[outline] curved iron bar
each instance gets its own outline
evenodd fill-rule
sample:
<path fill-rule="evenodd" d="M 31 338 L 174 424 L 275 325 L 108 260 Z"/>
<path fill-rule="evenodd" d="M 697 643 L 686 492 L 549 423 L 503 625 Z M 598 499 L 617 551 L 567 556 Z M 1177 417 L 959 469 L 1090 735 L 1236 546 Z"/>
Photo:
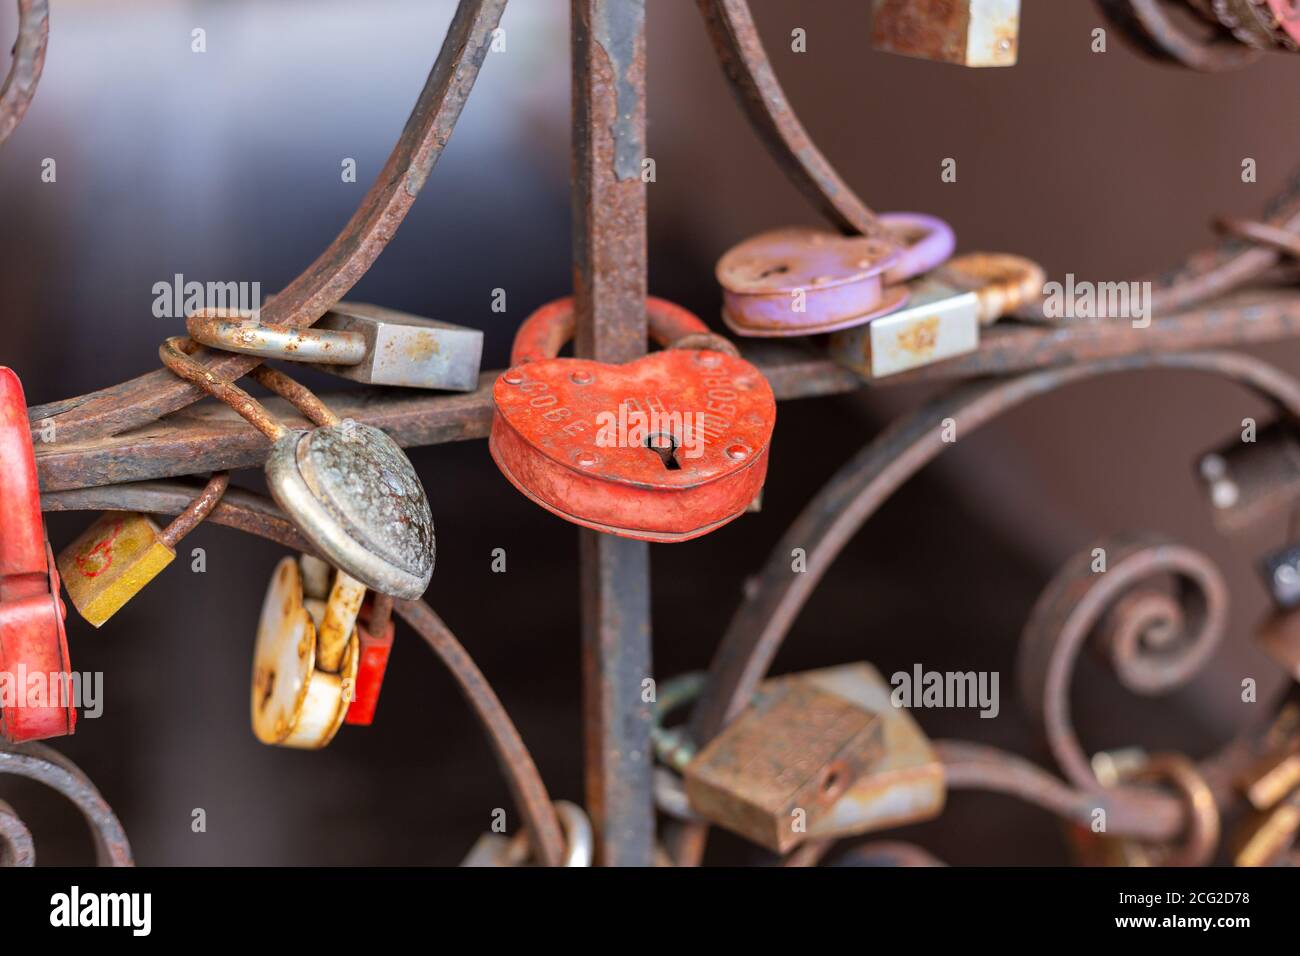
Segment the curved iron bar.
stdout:
<path fill-rule="evenodd" d="M 0 799 L 0 867 L 33 867 L 35 862 L 34 842 L 30 832 L 11 806 Z"/>
<path fill-rule="evenodd" d="M 559 819 L 533 759 L 503 705 L 467 651 L 425 601 L 396 602 L 395 610 L 426 642 L 452 674 L 485 730 L 527 829 L 537 859 L 547 866 L 560 866 L 565 856 L 565 841 Z M 192 502 L 196 492 L 193 484 L 176 482 L 145 482 L 43 494 L 40 500 L 44 511 L 121 510 L 171 515 L 180 513 Z M 312 552 L 311 547 L 271 500 L 241 489 L 228 490 L 206 521 L 259 536 L 299 551 Z"/>
<path fill-rule="evenodd" d="M 1077 657 L 1089 635 L 1099 632 L 1106 656 L 1120 681 L 1136 693 L 1159 694 L 1183 685 L 1203 667 L 1223 637 L 1228 619 L 1228 586 L 1219 571 L 1205 555 L 1158 535 L 1146 534 L 1096 543 L 1104 551 L 1105 573 L 1095 573 L 1092 548 L 1071 557 L 1042 592 L 1025 626 L 1019 651 L 1018 684 L 1027 714 L 1043 735 L 1066 778 L 1087 791 L 1102 788 L 1073 729 L 1069 706 L 1069 689 Z M 1174 576 L 1181 587 L 1177 598 L 1149 589 L 1148 582 L 1160 575 Z"/>
<path fill-rule="evenodd" d="M 843 232 L 858 233 L 894 243 L 895 238 L 837 172 L 808 135 L 789 102 L 768 59 L 746 0 L 697 0 L 718 59 L 735 96 L 754 129 L 783 171 L 800 192 Z"/>
<path fill-rule="evenodd" d="M 880 235 L 877 218 L 813 143 L 785 97 L 759 38 L 747 0 L 697 0 L 721 65 L 752 126 L 795 186 L 837 227 L 846 232 Z M 1262 247 L 1233 238 L 1210 250 L 1194 253 L 1168 272 L 1153 278 L 1151 310 L 1156 316 L 1172 313 L 1219 296 L 1262 276 L 1277 265 L 1283 255 L 1275 247 Z M 1235 42 L 1203 48 L 1164 13 L 1157 0 L 1102 0 L 1111 16 L 1142 39 L 1144 22 L 1159 41 L 1146 47 L 1157 58 L 1167 49 L 1207 64 L 1229 69 L 1252 61 L 1260 52 Z M 1266 215 L 1270 225 L 1286 231 L 1300 232 L 1300 177 L 1300 172 L 1269 205 Z M 1022 319 L 1043 321 L 1042 304 L 1032 303 L 1015 313 Z"/>
<path fill-rule="evenodd" d="M 707 686 L 691 717 L 690 735 L 699 745 L 711 739 L 752 697 L 799 612 L 845 544 L 897 489 L 950 445 L 943 440 L 943 422 L 952 418 L 964 438 L 1017 405 L 1063 386 L 1104 374 L 1142 369 L 1190 370 L 1225 376 L 1257 392 L 1294 420 L 1300 420 L 1300 382 L 1256 358 L 1230 353 L 1178 353 L 1130 356 L 1028 373 L 1019 377 L 963 385 L 895 422 L 853 458 L 816 495 L 776 545 L 732 619 L 712 661 Z M 684 825 L 677 843 L 679 863 L 698 857 L 703 847 L 703 827 Z M 802 548 L 807 557 L 804 573 L 790 573 L 789 556 L 794 548 Z M 1141 801 L 1162 800 L 1171 808 L 1179 805 L 1167 797 L 1143 797 Z"/>
<path fill-rule="evenodd" d="M 1167 0 L 1099 0 L 1099 4 L 1106 16 L 1140 49 L 1151 57 L 1205 72 L 1221 72 L 1239 69 L 1255 63 L 1263 52 L 1239 42 L 1217 24 L 1201 19 L 1205 27 L 1199 34 L 1181 23 L 1167 11 Z M 1192 12 L 1186 11 L 1189 18 Z"/>
<path fill-rule="evenodd" d="M 48 41 L 48 0 L 18 0 L 18 36 L 13 49 L 13 57 L 9 73 L 0 87 L 0 146 L 4 143 L 21 122 L 35 94 L 44 66 Z"/>
<path fill-rule="evenodd" d="M 397 231 L 449 139 L 478 74 L 508 0 L 461 0 L 421 93 L 386 164 L 345 227 L 322 254 L 288 286 L 266 302 L 260 313 L 264 322 L 299 327 L 311 325 L 342 298 L 367 271 Z M 165 414 L 189 406 L 207 393 L 161 369 L 102 390 L 29 410 L 30 421 L 54 420 L 61 442 L 108 435 L 150 423 Z M 218 376 L 234 381 L 262 363 L 260 358 L 217 352 L 208 365 Z M 215 353 L 205 350 L 195 354 L 200 360 Z"/>
<path fill-rule="evenodd" d="M 60 792 L 77 806 L 89 824 L 96 849 L 97 862 L 102 866 L 126 867 L 134 865 L 128 838 L 113 810 L 83 772 L 67 758 L 47 746 L 36 743 L 17 745 L 0 742 L 0 774 L 12 774 L 29 778 Z M 22 846 L 25 826 L 20 833 L 11 823 L 8 838 L 18 838 L 17 865 L 31 865 L 35 854 L 30 845 L 30 833 L 26 837 L 26 863 Z M 0 834 L 1 847 L 6 834 Z M 5 807 L 0 806 L 0 818 Z"/>

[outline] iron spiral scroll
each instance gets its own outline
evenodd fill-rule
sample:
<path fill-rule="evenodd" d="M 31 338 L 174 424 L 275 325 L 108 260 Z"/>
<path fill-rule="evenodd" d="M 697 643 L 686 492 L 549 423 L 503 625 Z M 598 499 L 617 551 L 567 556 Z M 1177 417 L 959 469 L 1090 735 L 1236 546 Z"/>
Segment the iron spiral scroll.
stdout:
<path fill-rule="evenodd" d="M 897 490 L 946 449 L 939 424 L 954 418 L 966 435 L 1040 396 L 1097 376 L 1186 370 L 1229 380 L 1268 400 L 1280 417 L 1300 425 L 1300 381 L 1259 360 L 1218 348 L 1300 334 L 1300 295 L 1292 289 L 1250 290 L 1252 283 L 1293 265 L 1300 248 L 1300 174 L 1257 222 L 1226 221 L 1221 245 L 1194 255 L 1158 279 L 1149 338 L 1115 320 L 1078 328 L 1032 326 L 1006 330 L 975 356 L 911 378 L 955 380 L 950 391 L 899 418 L 853 456 L 819 492 L 774 547 L 723 635 L 688 724 L 691 744 L 704 745 L 750 701 L 799 613 L 844 546 Z M 1232 781 L 1266 746 L 1266 730 L 1257 726 L 1197 764 L 1172 754 L 1155 763 L 1154 777 L 1111 785 L 1099 780 L 1073 730 L 1068 697 L 1074 663 L 1091 642 L 1124 685 L 1139 694 L 1164 693 L 1183 685 L 1205 666 L 1226 631 L 1227 588 L 1219 571 L 1204 555 L 1155 533 L 1089 544 L 1061 569 L 1039 598 L 1021 637 L 1019 677 L 1022 702 L 1059 766 L 1060 777 L 1015 754 L 966 741 L 938 741 L 947 788 L 987 790 L 1040 806 L 1070 823 L 1086 826 L 1096 809 L 1106 810 L 1110 834 L 1164 850 L 1166 863 L 1207 863 L 1217 846 L 1220 813 L 1238 799 Z M 257 446 L 190 422 L 175 436 L 122 437 L 124 433 L 178 412 L 201 397 L 197 390 L 160 369 L 125 383 L 30 410 L 34 429 L 51 420 L 75 446 L 38 455 L 45 511 L 121 510 L 178 515 L 195 496 L 190 473 L 259 464 Z M 437 60 L 384 170 L 343 231 L 311 265 L 267 306 L 268 321 L 308 327 L 349 291 L 396 232 L 455 128 L 507 0 L 460 0 Z M 794 183 L 834 226 L 848 233 L 877 234 L 879 221 L 818 150 L 781 88 L 745 0 L 696 0 L 723 71 L 757 134 Z M 396 610 L 447 666 L 488 736 L 539 863 L 559 866 L 565 854 L 563 827 L 533 758 L 491 686 L 447 625 L 423 601 L 398 602 Z M 1226 39 L 1213 25 L 1193 29 L 1169 15 L 1180 0 L 1099 0 L 1104 11 L 1149 54 L 1210 72 L 1248 66 L 1260 51 Z M 71 798 L 90 822 L 100 864 L 130 865 L 132 852 L 119 820 L 86 776 L 48 747 L 0 748 L 0 771 L 37 779 Z M 490 391 L 461 398 L 421 397 L 360 410 L 408 446 L 485 436 Z M 46 0 L 19 0 L 19 37 L 12 71 L 0 91 L 0 145 L 21 122 L 39 81 L 49 29 Z M 232 488 L 206 520 L 305 552 L 311 548 L 269 499 Z M 815 355 L 755 356 L 780 398 L 848 391 L 861 384 Z M 0 865 L 31 865 L 35 841 L 15 810 L 0 801 Z M 929 866 L 939 862 L 923 848 L 887 840 L 853 848 L 856 858 L 890 865 Z M 707 826 L 685 819 L 672 830 L 667 853 L 679 866 L 700 864 Z M 202 353 L 215 371 L 236 379 L 256 367 L 258 360 Z M 814 865 L 833 848 L 813 842 L 789 855 L 786 865 Z M 792 575 L 788 557 L 793 546 L 807 550 L 807 572 Z M 1088 561 L 1097 547 L 1107 554 L 1108 573 L 1094 574 Z"/>

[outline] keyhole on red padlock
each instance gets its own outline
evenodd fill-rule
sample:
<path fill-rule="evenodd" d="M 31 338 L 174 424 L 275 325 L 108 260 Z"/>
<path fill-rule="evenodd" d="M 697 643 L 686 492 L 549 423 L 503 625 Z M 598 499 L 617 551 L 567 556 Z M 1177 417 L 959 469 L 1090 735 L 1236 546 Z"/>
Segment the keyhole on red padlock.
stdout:
<path fill-rule="evenodd" d="M 678 445 L 674 435 L 663 433 L 655 433 L 645 438 L 645 445 L 658 454 L 666 470 L 681 470 L 681 464 L 677 461 L 676 456 Z"/>

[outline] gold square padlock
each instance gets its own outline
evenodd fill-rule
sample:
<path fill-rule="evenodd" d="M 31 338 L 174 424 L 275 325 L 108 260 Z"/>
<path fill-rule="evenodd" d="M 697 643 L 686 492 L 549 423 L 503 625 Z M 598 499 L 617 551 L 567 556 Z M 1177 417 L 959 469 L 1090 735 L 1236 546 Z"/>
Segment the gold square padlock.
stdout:
<path fill-rule="evenodd" d="M 115 511 L 105 513 L 59 554 L 57 561 L 58 570 L 74 606 L 83 617 L 96 628 L 101 626 L 175 559 L 177 543 L 207 517 L 219 502 L 229 485 L 229 473 L 214 474 L 188 507 L 163 530 L 145 514 Z"/>
<path fill-rule="evenodd" d="M 61 577 L 73 604 L 85 619 L 98 628 L 175 559 L 175 551 L 161 540 L 161 530 L 153 520 L 144 514 L 121 512 L 106 512 L 58 555 L 57 563 Z"/>

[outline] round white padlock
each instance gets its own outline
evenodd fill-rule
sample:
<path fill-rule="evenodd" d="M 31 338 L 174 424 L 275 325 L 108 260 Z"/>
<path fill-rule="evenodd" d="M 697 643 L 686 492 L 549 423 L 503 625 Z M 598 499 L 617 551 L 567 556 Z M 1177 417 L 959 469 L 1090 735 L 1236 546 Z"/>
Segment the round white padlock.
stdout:
<path fill-rule="evenodd" d="M 278 563 L 262 607 L 254 653 L 251 707 L 252 724 L 255 736 L 265 744 L 316 750 L 330 743 L 343 721 L 351 698 L 347 691 L 354 687 L 359 656 L 357 634 L 353 631 L 346 644 L 338 673 L 328 673 L 317 668 L 317 629 L 303 597 L 303 581 L 298 561 L 290 556 Z"/>

